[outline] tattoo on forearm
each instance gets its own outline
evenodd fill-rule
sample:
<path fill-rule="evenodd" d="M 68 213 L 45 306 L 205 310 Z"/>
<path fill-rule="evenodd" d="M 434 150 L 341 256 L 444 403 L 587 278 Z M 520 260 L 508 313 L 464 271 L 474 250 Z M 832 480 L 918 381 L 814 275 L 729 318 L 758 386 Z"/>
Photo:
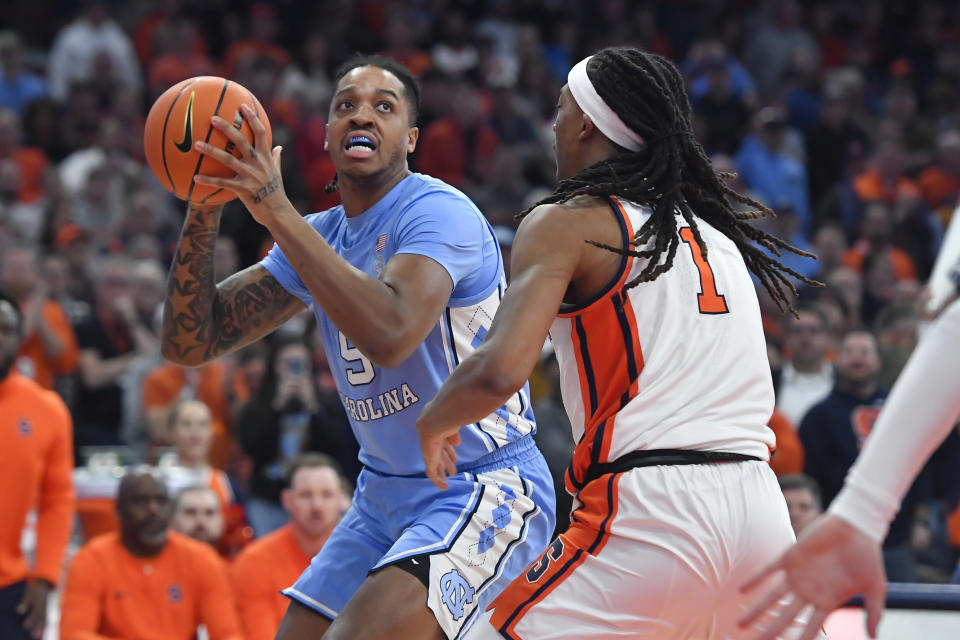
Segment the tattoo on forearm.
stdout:
<path fill-rule="evenodd" d="M 279 187 L 281 178 L 278 174 L 277 176 L 275 176 L 265 184 L 259 188 L 254 197 L 254 202 L 258 203 L 274 192 Z"/>
<path fill-rule="evenodd" d="M 207 361 L 249 342 L 290 317 L 297 309 L 296 300 L 264 269 L 249 270 L 231 276 L 218 287 L 215 281 L 213 255 L 222 209 L 191 211 L 180 239 L 170 271 L 163 320 L 163 341 L 177 358 L 194 360 L 200 352 L 200 360 Z"/>
<path fill-rule="evenodd" d="M 268 271 L 265 275 L 256 279 L 244 278 L 232 279 L 225 282 L 214 302 L 212 311 L 214 331 L 210 342 L 205 352 L 205 358 L 212 358 L 231 350 L 240 342 L 250 336 L 251 332 L 274 326 L 277 321 L 285 316 L 291 305 L 292 297 L 275 279 Z"/>

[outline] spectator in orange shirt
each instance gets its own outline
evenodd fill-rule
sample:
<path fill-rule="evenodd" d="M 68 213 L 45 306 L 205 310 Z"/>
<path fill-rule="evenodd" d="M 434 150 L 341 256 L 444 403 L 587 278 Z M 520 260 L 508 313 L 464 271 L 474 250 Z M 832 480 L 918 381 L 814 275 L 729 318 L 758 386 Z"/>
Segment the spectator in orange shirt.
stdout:
<path fill-rule="evenodd" d="M 279 591 L 292 585 L 321 548 L 340 519 L 347 497 L 343 489 L 343 478 L 336 463 L 326 455 L 315 453 L 306 453 L 294 460 L 287 473 L 287 488 L 283 490 L 281 497 L 284 509 L 290 514 L 290 523 L 249 544 L 235 560 L 232 566 L 232 578 L 238 601 L 241 621 L 247 640 L 268 640 L 273 639 L 290 601 Z"/>
<path fill-rule="evenodd" d="M 224 563 L 209 546 L 167 529 L 170 519 L 170 499 L 162 477 L 152 468 L 138 468 L 128 473 L 118 488 L 117 508 L 121 526 L 120 532 L 104 534 L 83 546 L 72 561 L 63 595 L 60 634 L 61 640 L 105 640 L 119 638 L 135 638 L 139 640 L 193 640 L 201 623 L 205 626 L 211 640 L 242 640 L 232 592 Z"/>
<path fill-rule="evenodd" d="M 14 160 L 20 169 L 21 180 L 19 192 L 16 198 L 21 202 L 28 203 L 35 202 L 43 196 L 43 176 L 49 163 L 45 153 L 39 149 L 22 146 L 23 130 L 21 120 L 15 111 L 5 108 L 0 108 L 0 158 Z"/>
<path fill-rule="evenodd" d="M 230 419 L 227 391 L 226 364 L 219 359 L 198 368 L 188 368 L 170 363 L 163 364 L 152 371 L 144 379 L 142 389 L 142 403 L 150 436 L 154 441 L 165 442 L 171 440 L 167 430 L 172 412 L 178 401 L 187 398 L 195 398 L 203 402 L 211 412 L 217 434 L 222 436 Z"/>
<path fill-rule="evenodd" d="M 426 126 L 421 133 L 416 159 L 417 170 L 442 180 L 461 189 L 466 189 L 478 182 L 482 169 L 490 166 L 500 140 L 493 128 L 487 123 L 479 93 L 464 81 L 458 81 L 451 90 L 448 107 L 449 115 Z"/>
<path fill-rule="evenodd" d="M 389 9 L 384 31 L 385 49 L 380 53 L 385 57 L 398 62 L 409 69 L 412 74 L 419 79 L 432 64 L 431 55 L 416 46 L 416 34 L 415 29 L 405 12 L 399 9 Z"/>
<path fill-rule="evenodd" d="M 181 490 L 175 499 L 171 524 L 173 530 L 215 547 L 220 539 L 224 531 L 224 520 L 219 497 L 215 491 L 208 486 L 200 485 L 193 485 Z"/>
<path fill-rule="evenodd" d="M 57 302 L 48 298 L 46 285 L 39 275 L 39 258 L 36 248 L 26 245 L 10 247 L 5 252 L 0 270 L 0 286 L 4 287 L 17 299 L 24 317 L 24 339 L 20 349 L 17 370 L 47 389 L 53 389 L 56 377 L 70 374 L 77 369 L 78 353 L 76 336 L 62 307 Z"/>
<path fill-rule="evenodd" d="M 778 477 L 780 487 L 787 505 L 792 527 L 796 536 L 822 513 L 822 505 L 820 489 L 815 479 L 801 473 L 796 473 Z"/>
<path fill-rule="evenodd" d="M 211 411 L 201 400 L 186 400 L 176 405 L 170 415 L 169 435 L 171 443 L 176 447 L 178 456 L 178 465 L 197 473 L 196 484 L 210 488 L 218 497 L 222 509 L 226 509 L 235 500 L 229 480 L 224 472 L 211 466 L 209 457 L 214 434 Z"/>
<path fill-rule="evenodd" d="M 74 493 L 71 480 L 72 460 L 72 425 L 66 406 L 55 393 L 46 390 L 12 369 L 22 337 L 23 318 L 13 297 L 0 290 L 0 467 L 8 479 L 8 486 L 0 495 L 0 638 L 7 640 L 25 640 L 42 635 L 45 625 L 48 595 L 58 580 L 64 553 L 70 535 L 74 512 Z M 20 544 L 28 512 L 35 507 L 37 512 L 34 566 L 30 568 Z"/>
<path fill-rule="evenodd" d="M 893 212 L 890 205 L 882 201 L 871 201 L 865 205 L 860 226 L 860 239 L 849 249 L 843 255 L 842 264 L 863 273 L 863 265 L 865 257 L 872 252 L 880 252 L 890 247 L 890 257 L 899 280 L 917 278 L 917 270 L 909 254 L 901 249 L 891 246 L 891 242 L 893 231 Z"/>
<path fill-rule="evenodd" d="M 776 438 L 776 450 L 770 461 L 770 466 L 777 476 L 802 473 L 804 458 L 804 452 L 803 447 L 796 432 L 796 427 L 775 407 L 773 413 L 768 423 Z"/>
<path fill-rule="evenodd" d="M 940 133 L 937 141 L 938 149 L 938 161 L 933 165 L 923 170 L 918 177 L 918 181 L 929 208 L 940 213 L 944 223 L 947 222 L 957 204 L 958 195 L 960 195 L 960 131 L 953 129 L 949 129 Z"/>
<path fill-rule="evenodd" d="M 894 136 L 879 141 L 866 170 L 857 175 L 851 180 L 849 192 L 851 197 L 845 201 L 841 207 L 841 216 L 845 232 L 850 240 L 857 237 L 864 206 L 869 202 L 880 201 L 895 207 L 897 220 L 904 218 L 915 205 L 923 200 L 920 188 L 916 182 L 904 174 L 905 154 L 900 140 Z"/>
<path fill-rule="evenodd" d="M 205 52 L 196 48 L 193 44 L 200 38 L 197 26 L 194 21 L 183 17 L 176 17 L 167 21 L 156 32 L 155 44 L 159 54 L 149 64 L 147 68 L 148 91 L 151 98 L 156 97 L 171 86 L 190 77 L 214 74 L 215 64 Z"/>
<path fill-rule="evenodd" d="M 904 154 L 901 142 L 896 139 L 887 139 L 879 142 L 868 169 L 853 179 L 853 188 L 858 199 L 863 203 L 878 200 L 892 204 L 902 195 L 915 197 L 920 195 L 919 187 L 915 182 L 903 174 Z"/>
<path fill-rule="evenodd" d="M 282 46 L 276 42 L 280 29 L 275 8 L 271 3 L 261 2 L 249 6 L 247 26 L 248 37 L 237 41 L 230 45 L 223 57 L 223 72 L 226 77 L 236 77 L 238 69 L 254 57 L 267 57 L 281 71 L 291 62 L 290 53 Z"/>

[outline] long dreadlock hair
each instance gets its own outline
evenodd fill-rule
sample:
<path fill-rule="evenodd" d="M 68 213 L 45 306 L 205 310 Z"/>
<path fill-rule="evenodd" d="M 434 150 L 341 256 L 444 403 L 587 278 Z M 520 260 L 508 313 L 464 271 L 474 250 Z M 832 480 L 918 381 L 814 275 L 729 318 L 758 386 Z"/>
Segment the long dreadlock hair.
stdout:
<path fill-rule="evenodd" d="M 706 221 L 733 241 L 739 249 L 747 266 L 758 278 L 781 310 L 795 312 L 784 290 L 797 291 L 787 274 L 811 286 L 824 286 L 784 265 L 761 249 L 765 248 L 779 258 L 785 250 L 804 257 L 816 257 L 750 224 L 750 220 L 773 214 L 771 210 L 758 201 L 736 192 L 723 181 L 735 175 L 716 172 L 692 133 L 689 102 L 680 73 L 670 61 L 658 55 L 626 47 L 608 47 L 595 54 L 587 63 L 587 74 L 598 94 L 626 125 L 645 140 L 645 146 L 634 153 L 621 148 L 613 156 L 583 169 L 572 177 L 561 181 L 554 192 L 522 213 L 522 217 L 541 204 L 562 203 L 580 195 L 615 196 L 651 207 L 652 214 L 636 233 L 629 246 L 622 249 L 591 241 L 595 245 L 622 254 L 650 260 L 636 277 L 624 285 L 624 290 L 655 279 L 670 269 L 679 244 L 676 213 L 688 224 L 706 259 L 708 249 L 701 236 L 697 220 Z M 754 211 L 736 211 L 731 200 L 755 207 Z M 653 247 L 644 249 L 652 239 Z"/>

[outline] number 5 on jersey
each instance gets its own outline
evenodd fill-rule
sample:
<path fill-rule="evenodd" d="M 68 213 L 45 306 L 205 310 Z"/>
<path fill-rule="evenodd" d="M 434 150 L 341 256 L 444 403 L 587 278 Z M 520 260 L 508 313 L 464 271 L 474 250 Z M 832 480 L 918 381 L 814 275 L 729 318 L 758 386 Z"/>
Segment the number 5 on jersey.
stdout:
<path fill-rule="evenodd" d="M 708 262 L 703 256 L 702 250 L 690 227 L 682 227 L 680 231 L 680 236 L 690 249 L 692 257 L 700 275 L 701 293 L 697 295 L 700 313 L 709 314 L 724 314 L 729 312 L 724 296 L 718 293 L 713 272 Z"/>
<path fill-rule="evenodd" d="M 370 383 L 374 378 L 376 373 L 371 362 L 355 347 L 350 345 L 346 337 L 342 332 L 338 332 L 339 334 L 340 354 L 342 359 L 350 365 L 346 367 L 347 379 L 351 385 L 365 385 Z"/>

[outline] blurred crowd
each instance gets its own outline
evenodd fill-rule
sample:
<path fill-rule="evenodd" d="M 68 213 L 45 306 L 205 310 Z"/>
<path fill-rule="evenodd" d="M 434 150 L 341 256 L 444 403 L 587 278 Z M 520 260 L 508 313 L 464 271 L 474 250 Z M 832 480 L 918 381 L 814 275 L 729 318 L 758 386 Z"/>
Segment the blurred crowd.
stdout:
<path fill-rule="evenodd" d="M 337 205 L 337 195 L 323 191 L 335 172 L 322 146 L 333 69 L 356 52 L 377 52 L 406 64 L 423 83 L 420 139 L 410 167 L 452 183 L 470 196 L 493 224 L 507 260 L 518 213 L 550 191 L 554 183 L 552 123 L 558 93 L 572 64 L 604 45 L 635 45 L 675 60 L 687 80 L 695 133 L 718 170 L 737 174 L 730 185 L 762 202 L 778 214 L 757 222 L 818 259 L 785 256 L 788 266 L 827 285 L 798 291 L 796 317 L 783 313 L 758 286 L 778 407 L 771 421 L 781 445 L 772 463 L 791 489 L 819 511 L 835 496 L 890 388 L 918 339 L 921 297 L 960 193 L 960 5 L 949 1 L 885 2 L 766 0 L 683 0 L 637 3 L 624 0 L 350 0 L 250 2 L 218 0 L 33 0 L 0 6 L 0 162 L 0 285 L 19 302 L 27 331 L 15 369 L 61 396 L 72 415 L 80 541 L 116 528 L 114 483 L 101 481 L 117 466 L 139 462 L 192 471 L 200 484 L 212 488 L 225 523 L 212 542 L 227 557 L 288 521 L 282 498 L 290 463 L 306 451 L 327 454 L 348 480 L 357 474 L 356 447 L 309 314 L 296 317 L 276 335 L 196 370 L 164 363 L 158 351 L 159 309 L 185 206 L 163 190 L 145 166 L 142 137 L 145 115 L 156 96 L 183 78 L 208 74 L 230 77 L 254 92 L 269 113 L 275 144 L 282 144 L 286 193 L 303 214 Z M 949 581 L 960 549 L 960 441 L 955 434 L 939 450 L 912 491 L 884 547 L 891 581 Z M 549 349 L 532 383 L 542 445 L 559 477 L 572 449 Z M 219 279 L 259 260 L 273 242 L 235 201 L 228 205 L 215 252 Z"/>

